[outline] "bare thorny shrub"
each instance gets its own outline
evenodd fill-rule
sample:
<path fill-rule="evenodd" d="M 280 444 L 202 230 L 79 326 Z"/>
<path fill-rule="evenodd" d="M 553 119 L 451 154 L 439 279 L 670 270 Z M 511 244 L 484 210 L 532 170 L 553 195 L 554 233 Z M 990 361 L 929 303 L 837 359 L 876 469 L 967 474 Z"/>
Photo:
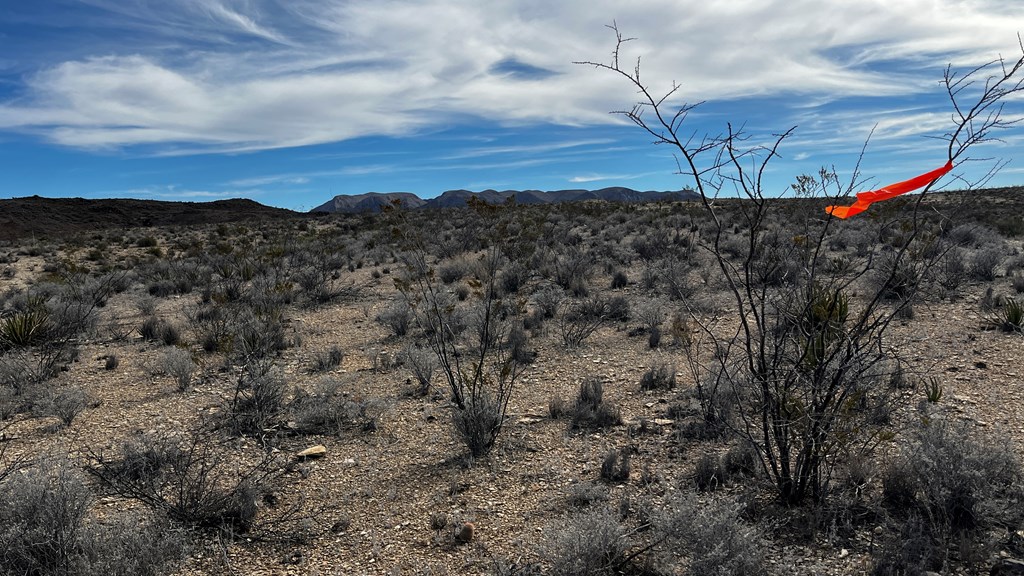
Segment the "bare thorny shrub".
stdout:
<path fill-rule="evenodd" d="M 690 316 L 703 347 L 691 346 L 687 350 L 707 352 L 689 359 L 697 382 L 715 381 L 715 392 L 724 393 L 737 409 L 733 428 L 758 448 L 761 466 L 774 482 L 780 499 L 788 505 L 825 497 L 833 467 L 840 455 L 857 457 L 870 453 L 883 431 L 869 422 L 867 405 L 887 401 L 882 385 L 865 386 L 865 377 L 890 360 L 886 333 L 919 293 L 920 281 L 945 252 L 929 248 L 935 241 L 921 203 L 932 185 L 908 202 L 895 202 L 872 209 L 872 218 L 880 216 L 880 236 L 888 242 L 871 244 L 859 264 L 839 267 L 830 264 L 829 242 L 845 226 L 824 213 L 801 215 L 801 235 L 789 239 L 777 232 L 783 206 L 766 195 L 764 174 L 795 127 L 774 135 L 766 145 L 750 145 L 749 136 L 729 123 L 722 134 L 692 135 L 685 121 L 698 104 L 674 104 L 677 83 L 660 96 L 641 78 L 639 59 L 632 69 L 620 65 L 620 50 L 628 40 L 612 25 L 617 40 L 610 63 L 580 62 L 619 75 L 639 91 L 640 100 L 632 109 L 618 112 L 676 154 L 680 174 L 689 177 L 713 226 L 699 241 L 716 265 L 737 312 L 735 317 L 709 319 L 691 311 Z M 962 165 L 973 147 L 992 140 L 994 131 L 1014 123 L 1002 115 L 1004 103 L 1024 90 L 1019 73 L 1024 63 L 1024 56 L 1008 62 L 1002 58 L 961 75 L 948 67 L 942 81 L 953 110 L 949 131 L 938 138 L 947 143 L 948 160 Z M 841 184 L 833 169 L 797 183 L 802 191 L 834 199 L 852 194 L 860 185 L 859 161 L 847 185 Z M 731 226 L 742 238 L 742 249 L 726 250 L 731 230 L 717 197 L 732 188 L 743 200 L 735 204 Z M 975 183 L 960 179 L 968 189 L 982 185 L 993 172 Z M 902 205 L 902 211 L 891 211 L 893 203 Z"/>
<path fill-rule="evenodd" d="M 407 221 L 408 216 L 399 208 L 389 210 L 394 222 L 393 234 L 401 242 L 406 270 L 405 276 L 396 279 L 396 285 L 415 312 L 415 319 L 436 359 L 438 366 L 448 385 L 455 408 L 453 420 L 457 434 L 474 456 L 484 455 L 492 448 L 503 426 L 516 381 L 524 369 L 520 356 L 509 343 L 521 304 L 501 294 L 499 273 L 510 260 L 522 258 L 521 250 L 528 244 L 521 237 L 525 232 L 511 230 L 505 208 L 472 201 L 470 206 L 484 221 L 486 244 L 479 254 L 476 277 L 469 282 L 474 296 L 466 305 L 460 305 L 428 262 L 426 242 L 416 234 L 417 227 Z"/>

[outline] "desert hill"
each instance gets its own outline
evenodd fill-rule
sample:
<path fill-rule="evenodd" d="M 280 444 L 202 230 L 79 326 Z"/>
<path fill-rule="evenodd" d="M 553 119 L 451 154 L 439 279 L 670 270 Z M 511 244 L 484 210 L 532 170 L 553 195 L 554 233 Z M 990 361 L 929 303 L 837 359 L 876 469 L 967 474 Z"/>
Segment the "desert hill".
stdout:
<path fill-rule="evenodd" d="M 297 212 L 263 205 L 249 199 L 233 199 L 208 202 L 176 202 L 149 200 L 123 199 L 45 198 L 36 196 L 0 200 L 0 242 L 27 237 L 63 238 L 69 235 L 101 229 L 124 227 L 204 224 L 257 219 L 275 219 L 298 216 Z"/>

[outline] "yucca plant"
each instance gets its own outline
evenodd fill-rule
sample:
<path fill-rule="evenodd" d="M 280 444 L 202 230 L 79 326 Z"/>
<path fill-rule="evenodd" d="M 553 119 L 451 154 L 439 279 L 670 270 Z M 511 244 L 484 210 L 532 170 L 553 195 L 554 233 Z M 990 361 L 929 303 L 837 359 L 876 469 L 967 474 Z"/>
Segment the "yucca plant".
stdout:
<path fill-rule="evenodd" d="M 1012 298 L 1006 298 L 1003 302 L 1001 306 L 997 311 L 995 316 L 989 322 L 993 327 L 998 328 L 1006 332 L 1024 332 L 1024 303 L 1018 301 Z"/>
<path fill-rule="evenodd" d="M 49 324 L 49 311 L 40 303 L 25 310 L 17 312 L 0 320 L 0 349 L 5 349 L 30 346 L 43 340 L 48 330 Z"/>

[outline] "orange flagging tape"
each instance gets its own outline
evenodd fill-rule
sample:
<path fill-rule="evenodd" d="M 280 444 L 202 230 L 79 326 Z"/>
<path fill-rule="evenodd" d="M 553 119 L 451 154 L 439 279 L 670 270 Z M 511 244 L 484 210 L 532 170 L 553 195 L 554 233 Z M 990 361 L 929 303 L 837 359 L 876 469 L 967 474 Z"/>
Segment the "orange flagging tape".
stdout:
<path fill-rule="evenodd" d="M 953 169 L 952 161 L 948 161 L 944 166 L 935 170 L 908 180 L 888 185 L 877 190 L 858 193 L 854 204 L 850 206 L 829 206 L 825 208 L 826 212 L 836 217 L 844 219 L 865 211 L 872 203 L 885 200 L 917 189 L 926 186 Z"/>

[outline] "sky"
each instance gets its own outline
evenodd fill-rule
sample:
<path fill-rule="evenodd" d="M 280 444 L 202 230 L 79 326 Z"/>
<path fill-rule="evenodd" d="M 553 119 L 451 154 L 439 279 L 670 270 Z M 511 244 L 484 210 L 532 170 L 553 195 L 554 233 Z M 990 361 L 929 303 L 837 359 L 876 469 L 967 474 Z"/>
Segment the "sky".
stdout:
<path fill-rule="evenodd" d="M 339 194 L 404 191 L 431 198 L 448 189 L 560 189 L 623 186 L 641 190 L 677 190 L 693 184 L 678 173 L 672 153 L 612 111 L 631 108 L 638 94 L 622 77 L 574 61 L 610 62 L 615 36 L 606 26 L 614 22 L 631 41 L 622 46 L 621 62 L 631 68 L 640 57 L 642 78 L 657 94 L 679 84 L 668 105 L 704 102 L 688 116 L 684 134 L 718 134 L 730 123 L 744 128 L 753 146 L 794 127 L 765 174 L 765 193 L 784 195 L 797 175 L 816 173 L 823 165 L 848 178 L 867 140 L 861 167 L 864 188 L 905 179 L 941 166 L 947 158 L 941 136 L 952 127 L 952 107 L 940 81 L 947 64 L 962 72 L 1002 56 L 1016 59 L 1024 23 L 1024 2 L 973 0 L 520 0 L 0 0 L 0 198 L 31 196 L 205 201 L 240 197 L 279 207 L 306 211 Z M 982 178 L 997 158 L 1009 162 L 989 185 L 1024 184 L 1024 123 L 998 134 L 1001 140 L 976 147 L 956 172 L 967 181 Z M 1024 118 L 1024 98 L 1008 101 L 1005 118 Z"/>

